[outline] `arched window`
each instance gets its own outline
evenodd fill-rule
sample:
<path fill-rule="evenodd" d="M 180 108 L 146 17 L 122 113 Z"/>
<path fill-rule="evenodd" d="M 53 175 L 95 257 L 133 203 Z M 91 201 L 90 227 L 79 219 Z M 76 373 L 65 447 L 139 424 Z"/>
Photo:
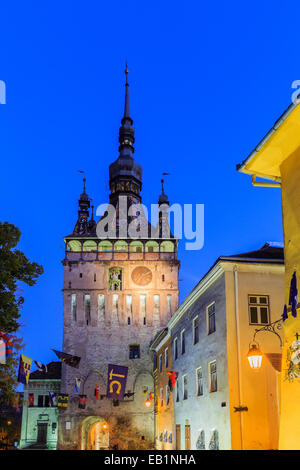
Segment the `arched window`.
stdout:
<path fill-rule="evenodd" d="M 209 444 L 209 450 L 218 450 L 219 448 L 219 438 L 218 431 L 214 429 L 212 432 L 211 438 Z"/>
<path fill-rule="evenodd" d="M 173 253 L 174 251 L 174 243 L 170 241 L 166 241 L 166 240 L 162 242 L 160 246 L 160 251 L 163 252 L 169 252 Z"/>
<path fill-rule="evenodd" d="M 128 250 L 128 246 L 127 242 L 120 240 L 118 240 L 114 245 L 114 251 L 117 252 L 127 252 Z"/>
<path fill-rule="evenodd" d="M 89 251 L 87 252 L 93 251 L 97 251 L 97 243 L 95 241 L 91 240 L 88 240 L 83 243 L 83 251 Z"/>
<path fill-rule="evenodd" d="M 81 242 L 78 240 L 70 240 L 67 245 L 69 250 L 72 252 L 81 252 Z"/>
<path fill-rule="evenodd" d="M 199 450 L 205 450 L 205 431 L 203 430 L 201 430 L 198 438 L 196 444 L 196 449 Z"/>
<path fill-rule="evenodd" d="M 98 248 L 99 252 L 111 252 L 112 250 L 112 244 L 111 242 L 107 240 L 104 240 L 100 242 Z"/>
<path fill-rule="evenodd" d="M 134 241 L 130 243 L 130 252 L 143 252 L 143 243 L 140 241 Z"/>
<path fill-rule="evenodd" d="M 159 250 L 159 246 L 157 242 L 155 241 L 148 241 L 145 246 L 145 251 L 148 252 L 158 252 Z"/>

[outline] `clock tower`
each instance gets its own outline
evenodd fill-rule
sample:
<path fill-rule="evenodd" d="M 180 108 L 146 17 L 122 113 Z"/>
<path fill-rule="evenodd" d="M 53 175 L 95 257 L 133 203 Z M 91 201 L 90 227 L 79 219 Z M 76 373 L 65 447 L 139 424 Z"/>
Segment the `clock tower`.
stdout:
<path fill-rule="evenodd" d="M 156 238 L 151 237 L 151 225 L 147 220 L 147 230 L 140 237 L 129 238 L 128 227 L 133 218 L 128 216 L 126 235 L 121 237 L 120 204 L 120 197 L 126 198 L 128 207 L 141 203 L 142 169 L 133 157 L 135 137 L 132 118 L 130 117 L 128 71 L 126 66 L 125 99 L 124 113 L 119 131 L 119 156 L 109 167 L 110 204 L 116 209 L 116 236 L 112 238 L 98 237 L 96 221 L 90 211 L 90 200 L 86 191 L 86 180 L 79 201 L 78 218 L 72 233 L 65 237 L 63 304 L 64 315 L 63 352 L 82 357 L 78 370 L 62 363 L 62 379 L 61 392 L 69 395 L 68 408 L 60 410 L 59 421 L 58 445 L 60 449 L 154 449 L 154 392 L 153 361 L 149 345 L 155 334 L 164 327 L 178 306 L 178 279 L 177 240 L 171 235 L 162 238 L 162 230 L 158 230 Z M 124 400 L 113 400 L 106 398 L 108 364 L 128 367 L 127 385 Z M 86 406 L 80 408 L 78 395 L 74 393 L 73 388 L 76 377 L 80 382 L 80 395 L 86 395 Z M 158 202 L 168 206 L 169 202 L 163 188 Z M 150 407 L 145 407 L 145 401 L 150 398 Z M 159 227 L 163 217 L 160 213 Z M 97 388 L 99 396 L 95 395 Z"/>

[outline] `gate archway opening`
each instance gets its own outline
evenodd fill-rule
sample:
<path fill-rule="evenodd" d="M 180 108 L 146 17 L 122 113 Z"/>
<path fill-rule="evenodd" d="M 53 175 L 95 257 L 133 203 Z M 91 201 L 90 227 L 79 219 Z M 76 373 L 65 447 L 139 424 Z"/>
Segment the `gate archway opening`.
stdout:
<path fill-rule="evenodd" d="M 108 450 L 109 446 L 109 424 L 102 417 L 96 416 L 91 416 L 84 419 L 81 424 L 81 450 Z"/>

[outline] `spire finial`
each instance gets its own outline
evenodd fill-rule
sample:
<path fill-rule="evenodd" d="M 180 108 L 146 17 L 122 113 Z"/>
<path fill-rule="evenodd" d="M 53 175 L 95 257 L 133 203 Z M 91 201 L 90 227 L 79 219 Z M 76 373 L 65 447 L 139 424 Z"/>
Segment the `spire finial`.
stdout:
<path fill-rule="evenodd" d="M 83 189 L 83 193 L 86 193 L 86 189 L 85 182 L 86 184 L 86 179 L 84 176 L 83 181 L 84 186 Z"/>

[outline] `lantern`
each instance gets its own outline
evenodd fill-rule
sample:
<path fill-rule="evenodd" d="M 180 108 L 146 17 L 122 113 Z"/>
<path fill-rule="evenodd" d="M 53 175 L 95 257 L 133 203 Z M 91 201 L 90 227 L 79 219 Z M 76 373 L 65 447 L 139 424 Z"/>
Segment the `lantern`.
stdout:
<path fill-rule="evenodd" d="M 247 355 L 248 360 L 251 368 L 257 370 L 261 367 L 262 359 L 263 355 L 258 346 L 259 345 L 253 344 L 252 344 Z"/>
<path fill-rule="evenodd" d="M 149 408 L 151 405 L 151 401 L 153 401 L 148 398 L 144 403 L 147 408 Z"/>

